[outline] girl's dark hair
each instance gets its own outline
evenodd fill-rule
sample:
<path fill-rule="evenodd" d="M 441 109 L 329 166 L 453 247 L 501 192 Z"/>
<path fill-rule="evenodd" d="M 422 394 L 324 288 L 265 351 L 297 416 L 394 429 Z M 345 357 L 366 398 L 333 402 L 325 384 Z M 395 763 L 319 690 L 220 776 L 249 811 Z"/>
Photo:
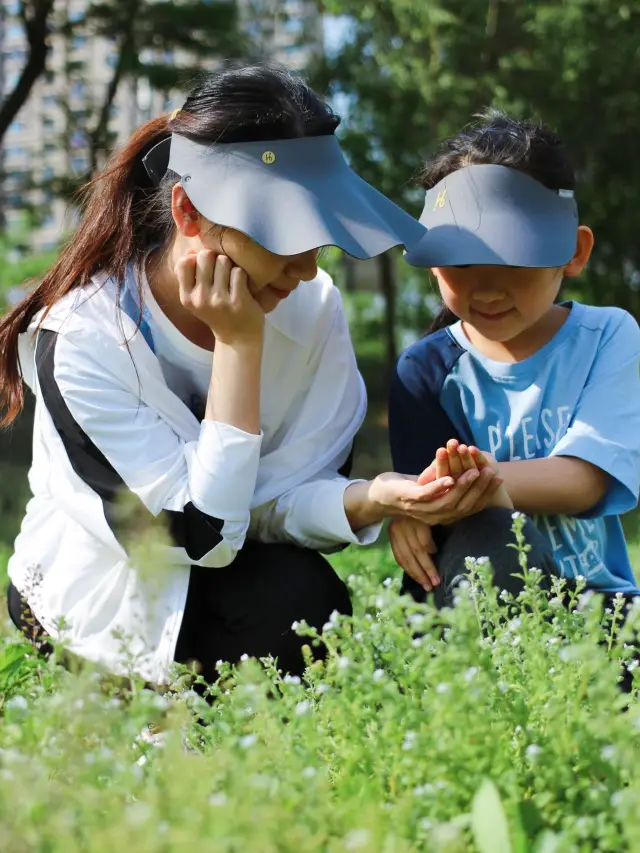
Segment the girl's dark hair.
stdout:
<path fill-rule="evenodd" d="M 39 311 L 49 309 L 61 298 L 72 290 L 85 286 L 98 271 L 103 271 L 116 281 L 119 296 L 124 283 L 127 264 L 135 259 L 140 265 L 148 248 L 168 242 L 172 233 L 171 194 L 178 175 L 169 171 L 157 188 L 148 177 L 142 161 L 151 148 L 175 132 L 197 142 L 245 142 L 333 135 L 341 120 L 303 80 L 279 65 L 230 63 L 204 77 L 188 96 L 182 110 L 172 118 L 166 115 L 148 122 L 135 133 L 121 151 L 115 154 L 102 172 L 80 192 L 85 215 L 54 266 L 37 287 L 0 322 L 0 425 L 8 426 L 24 407 L 24 394 L 18 356 L 18 338 Z"/>
<path fill-rule="evenodd" d="M 575 189 L 575 174 L 565 147 L 559 137 L 548 128 L 531 120 L 516 120 L 495 109 L 491 109 L 476 117 L 477 121 L 466 128 L 455 137 L 446 141 L 433 159 L 427 162 L 420 176 L 419 184 L 428 191 L 450 174 L 462 168 L 473 165 L 501 165 L 522 171 L 551 189 Z M 428 334 L 456 322 L 457 318 L 445 305 L 433 321 Z"/>

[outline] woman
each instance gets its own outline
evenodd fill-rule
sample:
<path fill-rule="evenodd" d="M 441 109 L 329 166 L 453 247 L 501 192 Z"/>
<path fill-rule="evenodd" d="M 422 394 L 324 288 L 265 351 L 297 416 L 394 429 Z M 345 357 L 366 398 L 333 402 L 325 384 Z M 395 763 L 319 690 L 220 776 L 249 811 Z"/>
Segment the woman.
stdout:
<path fill-rule="evenodd" d="M 420 238 L 423 227 L 361 180 L 348 167 L 333 134 L 340 121 L 303 82 L 278 67 L 231 67 L 208 76 L 189 96 L 182 110 L 144 125 L 90 188 L 85 217 L 48 277 L 0 324 L 0 374 L 7 423 L 23 404 L 21 374 L 36 396 L 32 496 L 10 565 L 9 609 L 16 624 L 63 639 L 69 651 L 118 673 L 134 671 L 152 683 L 167 682 L 172 663 L 197 661 L 205 679 L 214 679 L 216 661 L 271 654 L 290 672 L 302 671 L 301 641 L 290 628 L 296 619 L 321 627 L 333 611 L 350 612 L 348 591 L 318 552 L 375 540 L 383 517 L 422 512 L 427 502 L 453 484 L 448 477 L 422 488 L 415 479 L 387 473 L 368 483 L 346 480 L 354 437 L 365 415 L 366 399 L 337 290 L 317 266 L 317 248 L 331 243 L 362 259 Z M 156 530 L 144 559 L 140 556 L 141 528 L 159 516 L 167 526 L 162 550 Z"/>

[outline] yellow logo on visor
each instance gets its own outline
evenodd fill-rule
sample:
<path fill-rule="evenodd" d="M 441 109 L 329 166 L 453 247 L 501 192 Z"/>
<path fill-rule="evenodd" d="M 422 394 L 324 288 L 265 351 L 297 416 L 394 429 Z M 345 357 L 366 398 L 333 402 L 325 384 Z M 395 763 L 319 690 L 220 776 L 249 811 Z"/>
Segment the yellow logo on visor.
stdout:
<path fill-rule="evenodd" d="M 269 165 L 273 164 L 276 160 L 276 156 L 274 152 L 270 151 L 265 151 L 262 156 L 262 159 L 264 163 Z"/>
<path fill-rule="evenodd" d="M 446 188 L 439 192 L 434 205 L 434 211 L 439 208 L 443 208 L 445 204 L 447 192 Z"/>

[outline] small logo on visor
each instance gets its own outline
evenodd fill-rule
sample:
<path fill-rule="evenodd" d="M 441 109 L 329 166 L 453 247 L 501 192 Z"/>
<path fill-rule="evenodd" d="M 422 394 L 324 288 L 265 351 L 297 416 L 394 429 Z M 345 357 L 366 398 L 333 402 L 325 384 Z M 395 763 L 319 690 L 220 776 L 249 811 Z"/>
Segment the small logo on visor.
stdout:
<path fill-rule="evenodd" d="M 434 205 L 434 211 L 439 208 L 443 208 L 445 204 L 447 192 L 446 188 L 439 192 Z"/>
<path fill-rule="evenodd" d="M 264 163 L 269 165 L 273 164 L 276 160 L 276 156 L 274 152 L 270 151 L 265 151 L 262 156 L 262 159 Z"/>

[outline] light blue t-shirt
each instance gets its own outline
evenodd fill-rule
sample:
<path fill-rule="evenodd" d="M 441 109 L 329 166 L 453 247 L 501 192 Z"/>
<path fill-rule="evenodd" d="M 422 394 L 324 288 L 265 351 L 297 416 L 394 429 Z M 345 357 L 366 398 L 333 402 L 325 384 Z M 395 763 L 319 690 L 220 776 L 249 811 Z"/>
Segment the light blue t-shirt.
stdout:
<path fill-rule="evenodd" d="M 403 355 L 398 366 L 398 378 L 413 397 L 426 403 L 425 419 L 429 413 L 428 396 L 435 398 L 461 439 L 493 453 L 500 462 L 566 455 L 581 458 L 608 472 L 612 483 L 602 502 L 580 517 L 542 516 L 533 519 L 549 541 L 561 573 L 567 577 L 584 576 L 590 588 L 611 592 L 640 592 L 629 559 L 619 516 L 637 506 L 640 477 L 640 330 L 633 317 L 621 309 L 592 307 L 570 302 L 570 312 L 563 326 L 543 348 L 526 360 L 512 364 L 494 361 L 477 350 L 468 340 L 460 322 L 418 342 Z"/>

